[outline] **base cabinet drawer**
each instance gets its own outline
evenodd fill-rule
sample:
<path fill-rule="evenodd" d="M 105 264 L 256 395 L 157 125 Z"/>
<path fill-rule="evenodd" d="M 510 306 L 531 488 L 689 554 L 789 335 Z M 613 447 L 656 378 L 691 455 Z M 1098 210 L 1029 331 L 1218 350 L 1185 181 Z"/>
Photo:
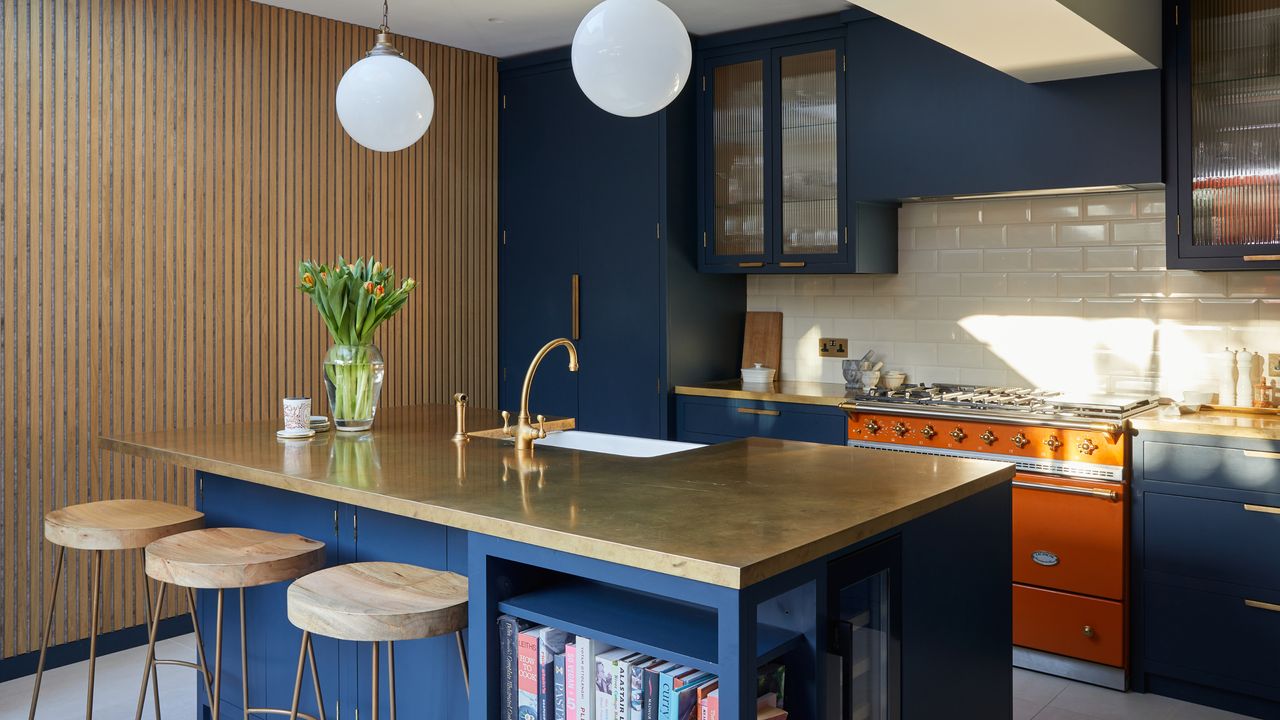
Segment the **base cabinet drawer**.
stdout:
<path fill-rule="evenodd" d="M 1280 589 L 1280 565 L 1274 561 L 1280 554 L 1280 507 L 1152 493 L 1148 492 L 1143 497 L 1143 509 L 1145 544 L 1144 569 L 1172 575 L 1251 586 Z"/>
<path fill-rule="evenodd" d="M 1280 664 L 1277 660 L 1277 650 L 1280 646 L 1280 595 L 1266 600 L 1240 597 L 1150 582 L 1145 585 L 1144 616 L 1145 655 L 1148 660 L 1187 669 L 1189 679 L 1212 685 L 1198 673 L 1280 688 Z"/>
<path fill-rule="evenodd" d="M 677 404 L 677 438 L 682 441 L 701 442 L 714 442 L 747 437 L 760 437 L 842 445 L 846 443 L 846 417 L 844 412 L 832 407 L 785 403 L 681 396 Z"/>
<path fill-rule="evenodd" d="M 1143 445 L 1142 478 L 1146 480 L 1183 483 L 1257 492 L 1280 493 L 1280 448 L 1273 446 L 1270 451 L 1155 441 L 1145 441 Z"/>
<path fill-rule="evenodd" d="M 1122 603 L 1015 584 L 1013 588 L 1013 640 L 1015 645 L 1117 667 L 1124 666 L 1125 652 L 1124 607 Z"/>

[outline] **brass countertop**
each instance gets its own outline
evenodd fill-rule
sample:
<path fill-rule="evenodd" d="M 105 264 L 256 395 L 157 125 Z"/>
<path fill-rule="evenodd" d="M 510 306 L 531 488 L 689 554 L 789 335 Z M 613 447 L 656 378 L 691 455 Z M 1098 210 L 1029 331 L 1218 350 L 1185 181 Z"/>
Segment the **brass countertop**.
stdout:
<path fill-rule="evenodd" d="M 1219 410 L 1205 410 L 1185 415 L 1179 415 L 1174 407 L 1163 407 L 1136 417 L 1131 422 L 1133 429 L 1143 430 L 1280 441 L 1280 414 L 1260 414 Z"/>
<path fill-rule="evenodd" d="M 454 407 L 441 405 L 382 410 L 372 432 L 347 436 L 330 432 L 305 441 L 282 441 L 275 438 L 276 421 L 101 437 L 103 448 L 274 487 L 731 588 L 745 587 L 1012 479 L 1012 465 L 754 438 L 644 460 L 542 446 L 527 458 L 519 457 L 509 442 L 477 438 L 460 446 L 453 444 Z M 469 427 L 480 429 L 502 424 L 496 412 L 471 408 L 468 414 Z"/>
<path fill-rule="evenodd" d="M 765 385 L 745 384 L 739 379 L 724 381 L 719 381 L 687 386 L 676 386 L 674 390 L 675 394 L 681 395 L 767 401 L 829 406 L 833 407 L 852 397 L 852 393 L 843 384 L 802 381 L 780 381 Z"/>

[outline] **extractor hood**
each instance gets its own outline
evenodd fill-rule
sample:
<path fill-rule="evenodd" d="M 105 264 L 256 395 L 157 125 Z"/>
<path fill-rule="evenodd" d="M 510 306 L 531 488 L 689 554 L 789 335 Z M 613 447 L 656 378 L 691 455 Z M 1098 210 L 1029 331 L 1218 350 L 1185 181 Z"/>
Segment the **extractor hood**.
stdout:
<path fill-rule="evenodd" d="M 1159 68 L 1161 52 L 1161 0 L 968 0 L 849 0 L 855 4 L 1027 83 L 1032 83 Z"/>

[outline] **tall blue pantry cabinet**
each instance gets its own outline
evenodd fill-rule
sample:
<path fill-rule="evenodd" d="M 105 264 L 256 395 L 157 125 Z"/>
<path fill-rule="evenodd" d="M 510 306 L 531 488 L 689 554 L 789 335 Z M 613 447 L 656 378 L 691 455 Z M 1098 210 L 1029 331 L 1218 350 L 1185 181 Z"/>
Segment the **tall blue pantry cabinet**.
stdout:
<path fill-rule="evenodd" d="M 697 273 L 695 115 L 691 86 L 663 112 L 638 119 L 610 115 L 588 101 L 576 84 L 565 49 L 504 61 L 500 67 L 499 180 L 499 393 L 501 408 L 517 412 L 526 369 L 535 352 L 551 338 L 573 338 L 580 353 L 580 372 L 570 373 L 562 349 L 542 363 L 530 398 L 530 412 L 576 418 L 578 429 L 645 437 L 672 437 L 673 385 L 735 377 L 740 359 L 745 287 L 743 278 Z"/>

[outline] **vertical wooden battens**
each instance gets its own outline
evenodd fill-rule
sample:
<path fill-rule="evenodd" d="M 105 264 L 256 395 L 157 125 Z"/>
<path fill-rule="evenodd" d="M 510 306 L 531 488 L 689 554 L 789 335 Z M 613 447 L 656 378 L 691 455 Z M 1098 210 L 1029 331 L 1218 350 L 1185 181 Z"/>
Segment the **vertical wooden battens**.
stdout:
<path fill-rule="evenodd" d="M 191 473 L 97 451 L 99 434 L 272 418 L 285 394 L 310 393 L 319 412 L 325 407 L 320 365 L 329 340 L 309 300 L 292 289 L 298 260 L 377 255 L 420 283 L 420 291 L 377 338 L 388 364 L 385 406 L 445 401 L 462 389 L 480 406 L 496 405 L 496 59 L 398 36 L 395 43 L 427 74 L 437 97 L 436 118 L 423 141 L 400 153 L 380 154 L 359 147 L 344 134 L 332 101 L 341 74 L 371 46 L 375 31 L 244 0 L 31 0 L 0 5 L 0 653 L 6 658 L 38 649 L 40 622 L 52 588 L 52 553 L 42 538 L 42 516 L 53 507 L 103 498 L 144 497 L 190 504 L 194 499 Z M 112 552 L 104 560 L 104 631 L 142 624 L 141 572 L 135 556 Z M 70 552 L 54 625 L 54 643 L 81 639 L 89 633 L 89 563 Z"/>

